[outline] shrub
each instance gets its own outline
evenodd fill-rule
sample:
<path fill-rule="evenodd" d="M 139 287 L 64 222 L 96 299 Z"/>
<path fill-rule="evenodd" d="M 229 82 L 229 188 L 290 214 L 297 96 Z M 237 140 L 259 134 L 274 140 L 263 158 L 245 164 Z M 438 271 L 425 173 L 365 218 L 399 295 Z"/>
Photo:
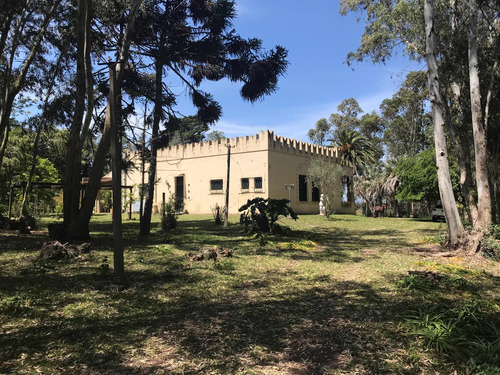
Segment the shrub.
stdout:
<path fill-rule="evenodd" d="M 163 231 L 167 232 L 168 231 L 177 228 L 177 220 L 176 209 L 177 207 L 175 201 L 175 199 L 172 195 L 167 202 L 162 205 L 161 212 L 162 218 L 161 222 Z"/>
<path fill-rule="evenodd" d="M 483 241 L 481 245 L 481 248 L 482 254 L 485 258 L 489 258 L 493 260 L 500 260 L 500 243 L 495 239 L 489 236 L 486 236 Z"/>
<path fill-rule="evenodd" d="M 405 324 L 411 327 L 411 334 L 420 338 L 425 346 L 436 351 L 439 355 L 443 355 L 453 359 L 463 361 L 473 357 L 476 363 L 485 368 L 489 367 L 494 368 L 500 364 L 500 330 L 498 326 L 498 318 L 492 309 L 492 304 L 487 301 L 467 300 L 454 308 L 439 305 L 435 306 L 424 305 L 406 319 Z"/>
<path fill-rule="evenodd" d="M 260 198 L 254 198 L 253 200 L 248 200 L 246 204 L 240 207 L 239 212 L 241 212 L 240 219 L 240 223 L 245 226 L 245 230 L 248 231 L 251 224 L 251 231 L 259 233 L 269 233 L 280 216 L 289 216 L 296 221 L 298 218 L 292 209 L 288 206 L 289 200 L 285 199 L 274 199 L 270 198 L 266 199 Z"/>
<path fill-rule="evenodd" d="M 219 206 L 216 202 L 216 205 L 212 207 L 211 208 L 214 219 L 215 225 L 222 225 L 224 220 L 224 216 L 226 208 Z"/>
<path fill-rule="evenodd" d="M 489 229 L 490 234 L 493 239 L 500 240 L 500 224 L 492 224 Z"/>

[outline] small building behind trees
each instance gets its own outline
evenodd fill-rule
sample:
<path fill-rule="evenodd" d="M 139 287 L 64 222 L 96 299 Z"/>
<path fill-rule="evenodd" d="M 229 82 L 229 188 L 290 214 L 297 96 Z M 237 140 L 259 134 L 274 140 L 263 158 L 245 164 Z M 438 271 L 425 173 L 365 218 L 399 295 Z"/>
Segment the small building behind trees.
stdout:
<path fill-rule="evenodd" d="M 201 214 L 211 213 L 212 208 L 216 206 L 225 207 L 228 166 L 228 147 L 230 151 L 229 213 L 237 213 L 239 208 L 249 200 L 256 197 L 282 199 L 290 197 L 292 208 L 297 214 L 318 214 L 321 191 L 310 183 L 307 177 L 312 158 L 322 158 L 340 164 L 338 149 L 311 144 L 276 135 L 271 131 L 261 131 L 254 136 L 249 136 L 214 140 L 170 146 L 158 151 L 155 193 L 153 200 L 153 211 L 157 213 L 162 203 L 172 197 L 182 203 L 185 212 Z M 338 197 L 338 201 L 333 204 L 337 213 L 355 213 L 354 199 L 351 188 L 353 169 L 349 166 L 342 166 L 345 174 L 338 184 L 344 184 L 343 190 L 348 193 Z M 141 162 L 139 153 L 134 152 L 130 157 L 136 167 L 124 174 L 122 182 L 140 187 L 141 183 Z"/>

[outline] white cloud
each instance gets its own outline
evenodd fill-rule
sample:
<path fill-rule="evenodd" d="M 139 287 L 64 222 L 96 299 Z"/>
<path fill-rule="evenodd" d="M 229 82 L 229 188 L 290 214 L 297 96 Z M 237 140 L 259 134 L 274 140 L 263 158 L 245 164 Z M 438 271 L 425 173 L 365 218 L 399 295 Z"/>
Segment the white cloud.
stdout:
<path fill-rule="evenodd" d="M 251 124 L 242 119 L 237 118 L 223 119 L 214 126 L 213 130 L 223 131 L 226 136 L 231 138 L 241 136 L 258 134 L 260 130 L 273 130 L 275 134 L 303 141 L 308 141 L 307 135 L 307 131 L 312 128 L 319 119 L 324 118 L 328 119 L 331 114 L 335 112 L 341 101 L 337 101 L 306 107 L 296 107 L 293 109 L 285 108 L 276 109 L 269 121 L 260 119 Z M 383 99 L 392 97 L 394 91 L 388 90 L 357 98 L 362 109 L 367 113 L 378 110 Z M 281 117 L 278 112 L 287 110 L 287 116 L 288 120 L 272 122 L 273 120 Z"/>

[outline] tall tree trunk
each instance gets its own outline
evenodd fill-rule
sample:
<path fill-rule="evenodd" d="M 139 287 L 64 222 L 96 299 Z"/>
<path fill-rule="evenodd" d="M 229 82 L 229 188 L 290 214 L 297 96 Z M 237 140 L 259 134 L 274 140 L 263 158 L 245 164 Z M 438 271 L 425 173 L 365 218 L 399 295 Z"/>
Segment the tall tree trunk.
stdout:
<path fill-rule="evenodd" d="M 110 119 L 109 96 L 108 98 L 103 133 L 97 149 L 89 179 L 89 181 L 82 204 L 77 216 L 74 220 L 75 224 L 71 226 L 71 235 L 75 238 L 89 238 L 89 224 L 97 195 L 100 187 L 100 184 L 104 169 L 106 157 L 108 153 L 110 145 L 110 125 L 111 127 Z M 121 89 L 121 84 L 123 76 L 123 71 L 128 60 L 131 41 L 137 12 L 142 0 L 134 0 L 129 13 L 126 29 L 120 45 L 120 49 L 117 55 L 116 76 L 116 94 L 120 97 Z"/>
<path fill-rule="evenodd" d="M 140 199 L 140 206 L 139 217 L 141 221 L 143 216 L 144 200 L 145 173 L 145 167 L 146 159 L 145 161 L 146 139 L 147 113 L 147 99 L 145 102 L 144 117 L 141 141 L 141 145 L 142 149 L 141 154 L 141 170 L 140 168 L 141 176 Z"/>
<path fill-rule="evenodd" d="M 452 81 L 451 86 L 453 97 L 453 104 L 457 112 L 457 122 L 459 129 L 457 130 L 451 120 L 451 112 L 446 102 L 443 103 L 446 109 L 446 122 L 451 139 L 457 155 L 457 161 L 460 173 L 460 181 L 461 193 L 469 220 L 474 226 L 477 221 L 478 215 L 477 203 L 475 198 L 471 191 L 473 186 L 472 171 L 472 167 L 470 157 L 470 145 L 467 127 L 462 109 L 461 96 L 461 88 L 458 83 Z"/>
<path fill-rule="evenodd" d="M 478 219 L 474 228 L 481 230 L 486 228 L 492 221 L 492 211 L 488 172 L 487 147 L 487 130 L 484 123 L 481 104 L 479 72 L 478 63 L 477 26 L 478 10 L 476 0 L 469 0 L 470 12 L 470 18 L 468 45 L 470 90 L 472 121 L 475 153 L 476 183 L 478 194 Z"/>
<path fill-rule="evenodd" d="M 155 66 L 156 70 L 155 85 L 155 94 L 154 115 L 152 131 L 151 147 L 149 167 L 148 186 L 148 190 L 143 215 L 140 224 L 140 235 L 150 235 L 152 210 L 152 209 L 156 177 L 157 155 L 159 128 L 162 112 L 162 100 L 163 88 L 162 84 L 163 66 L 160 56 L 157 56 Z M 159 50 L 157 54 L 161 54 Z"/>
<path fill-rule="evenodd" d="M 120 132 L 118 128 L 117 115 L 120 111 L 117 109 L 119 101 L 118 93 L 115 91 L 116 75 L 116 68 L 113 64 L 110 68 L 110 87 L 109 98 L 111 133 L 111 145 L 112 171 L 113 184 L 112 188 L 113 194 L 113 246 L 114 272 L 119 278 L 124 278 L 124 265 L 123 242 L 122 210 L 121 171 L 121 162 L 122 158 L 121 151 L 121 141 Z"/>
<path fill-rule="evenodd" d="M 74 113 L 69 135 L 67 146 L 66 160 L 63 183 L 63 215 L 65 224 L 69 225 L 77 214 L 79 209 L 81 164 L 80 137 L 83 119 L 85 111 L 85 96 L 86 92 L 85 71 L 85 55 L 86 29 L 88 13 L 87 0 L 78 0 L 78 22 L 76 40 L 77 49 L 76 58 L 76 75 L 75 84 L 76 88 Z"/>
<path fill-rule="evenodd" d="M 453 193 L 449 169 L 448 158 L 445 133 L 444 129 L 445 125 L 442 100 L 439 85 L 439 81 L 438 68 L 436 56 L 436 39 L 434 25 L 434 0 L 425 0 L 424 5 L 424 12 L 426 36 L 426 57 L 428 69 L 429 94 L 431 103 L 434 132 L 438 181 L 441 199 L 447 223 L 449 245 L 454 246 L 458 245 L 462 236 L 464 231 Z"/>

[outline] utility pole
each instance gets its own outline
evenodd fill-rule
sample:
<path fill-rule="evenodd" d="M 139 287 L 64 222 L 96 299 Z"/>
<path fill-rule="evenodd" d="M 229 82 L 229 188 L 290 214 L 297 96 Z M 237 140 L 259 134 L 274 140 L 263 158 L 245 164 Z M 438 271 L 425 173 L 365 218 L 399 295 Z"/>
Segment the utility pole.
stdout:
<path fill-rule="evenodd" d="M 224 227 L 228 227 L 228 219 L 229 201 L 230 173 L 230 162 L 231 148 L 232 146 L 228 143 L 227 142 L 226 146 L 228 150 L 227 157 L 227 172 L 226 193 L 226 200 L 225 205 L 226 209 L 225 210 Z"/>
<path fill-rule="evenodd" d="M 122 183 L 121 178 L 121 145 L 119 131 L 117 121 L 117 103 L 116 80 L 116 64 L 112 62 L 109 66 L 110 92 L 109 92 L 111 135 L 111 142 L 112 172 L 113 212 L 112 216 L 113 226 L 113 248 L 114 272 L 119 278 L 124 278 L 123 232 L 122 225 L 122 196 L 121 187 Z"/>

